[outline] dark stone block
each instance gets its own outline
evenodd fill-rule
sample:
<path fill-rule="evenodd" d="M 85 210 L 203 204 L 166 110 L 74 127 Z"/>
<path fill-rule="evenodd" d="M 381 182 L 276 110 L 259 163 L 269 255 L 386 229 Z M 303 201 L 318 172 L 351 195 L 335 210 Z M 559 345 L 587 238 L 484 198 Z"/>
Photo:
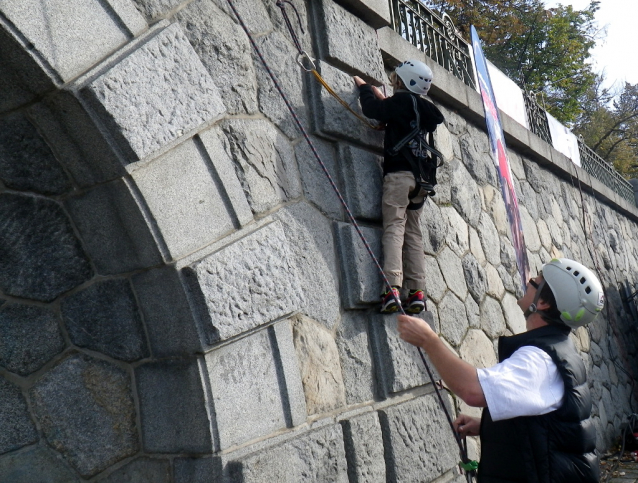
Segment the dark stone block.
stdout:
<path fill-rule="evenodd" d="M 71 340 L 78 346 L 101 352 L 117 359 L 127 361 L 134 361 L 148 356 L 149 352 L 139 311 L 129 281 L 123 279 L 98 282 L 64 300 L 61 305 L 63 317 Z"/>
<path fill-rule="evenodd" d="M 28 408 L 25 400 L 19 388 L 4 379 L 0 378 L 0 454 L 12 451 L 37 441 L 38 437 L 36 429 L 28 414 Z M 2 463 L 0 463 L 0 476 L 2 472 Z M 0 477 L 0 481 L 9 481 L 3 480 Z"/>
<path fill-rule="evenodd" d="M 53 201 L 25 196 L 3 193 L 0 197 L 0 287 L 8 295 L 44 301 L 50 301 L 91 278 L 92 270 L 65 214 L 60 206 Z"/>
<path fill-rule="evenodd" d="M 51 311 L 41 307 L 22 305 L 8 305 L 0 310 L 0 338 L 3 342 L 0 346 L 0 365 L 13 372 L 22 376 L 26 376 L 38 370 L 54 356 L 63 350 L 65 344 L 58 323 L 58 317 Z"/>
<path fill-rule="evenodd" d="M 57 483 L 74 483 L 80 481 L 53 451 L 48 450 L 46 447 L 35 446 L 24 451 L 10 454 L 0 457 L 0 482 L 13 483 L 32 483 L 36 482 Z"/>
<path fill-rule="evenodd" d="M 57 366 L 35 384 L 29 395 L 47 443 L 55 449 L 84 477 L 93 476 L 119 461 L 138 452 L 139 446 L 136 424 L 136 415 L 130 380 L 126 372 L 111 364 L 79 355 L 73 355 Z"/>
<path fill-rule="evenodd" d="M 0 121 L 0 178 L 8 188 L 24 191 L 32 191 L 45 194 L 61 194 L 71 189 L 71 184 L 63 169 L 55 158 L 51 150 L 30 122 L 22 116 L 14 116 Z"/>
<path fill-rule="evenodd" d="M 112 473 L 106 478 L 98 480 L 101 483 L 170 483 L 170 464 L 168 460 L 155 459 L 151 458 L 139 458 Z"/>

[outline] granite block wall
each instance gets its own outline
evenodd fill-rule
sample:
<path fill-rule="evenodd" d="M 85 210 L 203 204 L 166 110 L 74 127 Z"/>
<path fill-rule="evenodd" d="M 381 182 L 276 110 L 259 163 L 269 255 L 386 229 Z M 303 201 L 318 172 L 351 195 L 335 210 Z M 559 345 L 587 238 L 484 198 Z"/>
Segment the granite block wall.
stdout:
<path fill-rule="evenodd" d="M 23 2 L 0 2 L 0 157 L 0 481 L 182 483 L 270 481 L 362 482 L 461 481 L 457 449 L 418 353 L 398 338 L 395 317 L 377 314 L 381 279 L 325 176 L 226 0 L 75 0 L 63 2 Z M 480 367 L 495 364 L 498 336 L 522 332 L 526 325 L 515 301 L 522 293 L 503 202 L 488 145 L 479 96 L 436 65 L 431 99 L 447 117 L 436 133 L 436 145 L 445 155 L 436 196 L 426 202 L 422 215 L 428 311 L 422 316 L 462 358 Z M 572 334 L 588 369 L 600 452 L 610 448 L 635 400 L 636 353 L 635 310 L 623 300 L 622 286 L 635 292 L 638 282 L 638 210 L 505 117 L 509 150 L 532 273 L 554 256 L 573 257 L 600 271 L 609 304 L 595 323 Z M 297 65 L 297 49 L 274 1 L 232 0 L 375 253 L 381 258 L 380 194 L 383 134 L 358 122 Z M 381 86 L 396 63 L 410 57 L 429 60 L 391 30 L 388 3 L 376 0 L 291 0 L 299 15 L 290 12 L 300 43 L 330 85 L 357 110 L 353 74 Z M 481 412 L 446 394 L 444 404 L 451 411 Z M 470 442 L 471 455 L 478 455 L 478 443 Z"/>

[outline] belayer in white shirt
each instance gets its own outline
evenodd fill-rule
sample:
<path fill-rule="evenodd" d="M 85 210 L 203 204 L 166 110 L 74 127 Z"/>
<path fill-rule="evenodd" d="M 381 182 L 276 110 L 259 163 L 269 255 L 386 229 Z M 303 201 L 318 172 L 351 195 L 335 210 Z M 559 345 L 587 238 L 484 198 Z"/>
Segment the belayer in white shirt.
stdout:
<path fill-rule="evenodd" d="M 527 332 L 499 339 L 498 349 L 499 363 L 491 368 L 478 369 L 464 361 L 446 347 L 429 325 L 419 318 L 399 315 L 399 333 L 404 340 L 425 350 L 445 383 L 453 392 L 470 406 L 485 408 L 480 419 L 461 414 L 453 424 L 460 436 L 481 436 L 481 458 L 478 471 L 478 483 L 538 482 L 543 483 L 594 483 L 599 481 L 599 464 L 595 453 L 596 437 L 595 428 L 590 417 L 592 403 L 583 362 L 569 336 L 570 331 L 593 321 L 604 305 L 603 287 L 592 271 L 575 261 L 563 258 L 553 260 L 544 266 L 540 274 L 528 282 L 526 293 L 518 302 L 526 318 Z"/>

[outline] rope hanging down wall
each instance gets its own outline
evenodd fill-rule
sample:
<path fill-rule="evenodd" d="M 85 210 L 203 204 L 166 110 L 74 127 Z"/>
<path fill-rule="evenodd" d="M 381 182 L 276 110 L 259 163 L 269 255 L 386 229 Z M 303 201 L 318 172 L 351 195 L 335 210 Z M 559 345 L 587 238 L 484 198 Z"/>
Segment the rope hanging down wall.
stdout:
<path fill-rule="evenodd" d="M 289 111 L 294 121 L 310 148 L 314 156 L 328 180 L 332 188 L 346 212 L 348 217 L 382 278 L 386 287 L 391 290 L 391 286 L 378 260 L 362 232 L 351 211 L 340 192 L 328 170 L 318 153 L 304 126 L 300 122 L 299 118 L 265 59 L 234 4 L 232 0 L 227 0 L 230 7 L 248 38 L 252 46 L 263 65 L 266 71 Z M 417 348 L 419 354 L 437 396 L 440 404 L 459 449 L 461 460 L 460 465 L 466 472 L 467 481 L 472 481 L 477 465 L 476 461 L 470 461 L 464 444 L 454 429 L 452 418 L 445 405 L 441 392 L 438 387 L 421 348 Z M 308 55 L 304 52 L 293 30 L 285 9 L 285 4 L 293 5 L 287 0 L 277 0 L 276 4 L 281 10 L 286 24 L 291 32 L 295 45 L 301 57 L 297 60 L 304 70 L 309 70 L 299 61 L 304 57 L 310 59 Z M 310 70 L 319 80 L 320 77 L 314 68 Z M 405 316 L 400 300 L 396 300 L 401 311 Z M 345 102 L 341 103 L 352 111 Z M 326 83 L 321 83 L 330 91 Z"/>

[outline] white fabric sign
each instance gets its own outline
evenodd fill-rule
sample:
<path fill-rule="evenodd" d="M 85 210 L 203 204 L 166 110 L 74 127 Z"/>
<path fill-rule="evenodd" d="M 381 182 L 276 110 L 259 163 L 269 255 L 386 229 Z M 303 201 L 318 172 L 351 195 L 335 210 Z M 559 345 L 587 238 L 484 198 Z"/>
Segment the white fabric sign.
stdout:
<path fill-rule="evenodd" d="M 581 163 L 577 138 L 568 128 L 563 125 L 556 119 L 547 112 L 547 117 L 553 146 L 555 149 L 571 159 L 574 164 L 581 167 Z"/>
<path fill-rule="evenodd" d="M 490 62 L 487 61 L 488 70 L 498 108 L 511 117 L 524 127 L 529 129 L 523 95 L 521 89 L 501 71 Z"/>

